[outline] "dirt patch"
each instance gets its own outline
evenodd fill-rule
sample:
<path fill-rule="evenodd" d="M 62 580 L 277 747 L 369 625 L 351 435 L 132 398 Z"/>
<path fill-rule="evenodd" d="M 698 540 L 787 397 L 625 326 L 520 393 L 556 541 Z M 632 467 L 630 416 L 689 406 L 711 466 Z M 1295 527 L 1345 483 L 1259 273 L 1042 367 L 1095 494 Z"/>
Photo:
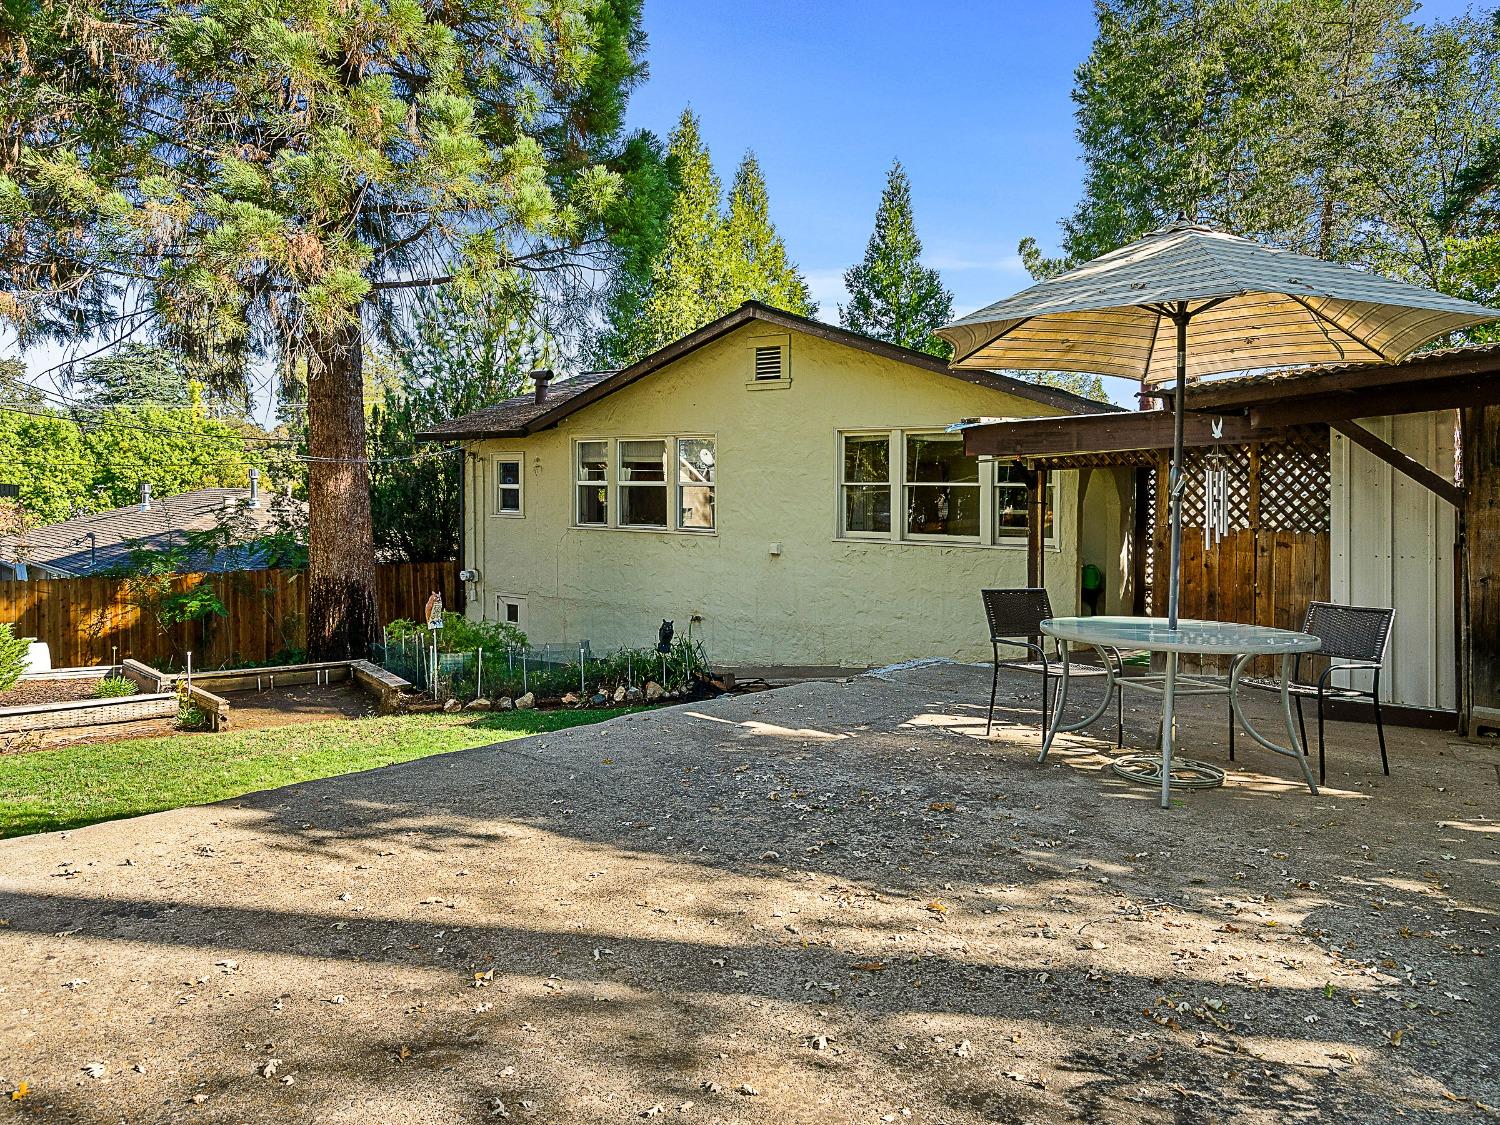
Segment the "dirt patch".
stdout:
<path fill-rule="evenodd" d="M 99 683 L 98 679 L 74 678 L 53 678 L 49 679 L 22 680 L 4 692 L 0 692 L 0 707 L 21 707 L 88 699 L 92 698 Z"/>
<path fill-rule="evenodd" d="M 367 717 L 377 712 L 376 700 L 350 680 L 327 685 L 299 685 L 260 692 L 244 691 L 221 693 L 231 706 L 231 728 L 236 729 L 260 729 L 318 720 Z"/>
<path fill-rule="evenodd" d="M 1316 798 L 1300 787 L 1293 764 L 1243 745 L 1225 788 L 1187 793 L 1174 809 L 1107 773 L 1114 727 L 1064 741 L 1039 767 L 1036 681 L 1006 680 L 996 738 L 982 739 L 988 671 L 942 665 L 688 705 L 210 805 L 0 844 L 0 1075 L 38 1120 L 345 1123 L 602 1122 L 1028 1122 L 1273 1123 L 1485 1120 L 1500 1098 L 1495 1025 L 1500 794 L 1490 752 L 1430 731 L 1389 730 L 1393 776 L 1383 777 L 1370 727 L 1330 723 L 1329 783 Z M 1189 700 L 1180 727 L 1190 753 L 1226 765 L 1223 708 Z M 1126 709 L 1126 745 L 1150 745 L 1150 713 Z M 1255 699 L 1250 711 L 1268 721 L 1275 702 Z"/>
<path fill-rule="evenodd" d="M 231 729 L 261 729 L 314 721 L 369 717 L 377 712 L 374 699 L 350 681 L 328 685 L 301 685 L 258 692 L 244 691 L 224 694 L 231 704 Z M 65 728 L 53 731 L 33 732 L 7 745 L 0 735 L 0 753 L 29 752 L 85 743 L 115 742 L 180 734 L 190 734 L 212 738 L 214 733 L 207 731 L 184 731 L 171 717 L 118 724 Z M 91 698 L 93 684 L 90 680 L 87 694 L 73 698 Z"/>

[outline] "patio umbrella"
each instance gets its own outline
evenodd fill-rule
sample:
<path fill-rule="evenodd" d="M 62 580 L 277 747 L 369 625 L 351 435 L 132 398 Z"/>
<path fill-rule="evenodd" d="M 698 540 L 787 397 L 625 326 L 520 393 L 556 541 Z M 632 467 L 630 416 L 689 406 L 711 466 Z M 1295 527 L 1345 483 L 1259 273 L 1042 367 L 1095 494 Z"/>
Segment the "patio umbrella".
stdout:
<path fill-rule="evenodd" d="M 1372 273 L 1267 246 L 1189 221 L 1180 221 L 938 329 L 955 348 L 953 367 L 1058 370 L 1128 377 L 1153 388 L 1170 382 L 1175 424 L 1169 488 L 1171 541 L 1168 587 L 1169 628 L 1177 629 L 1180 564 L 1184 384 L 1211 374 L 1320 363 L 1393 362 L 1434 337 L 1500 317 L 1496 310 Z"/>

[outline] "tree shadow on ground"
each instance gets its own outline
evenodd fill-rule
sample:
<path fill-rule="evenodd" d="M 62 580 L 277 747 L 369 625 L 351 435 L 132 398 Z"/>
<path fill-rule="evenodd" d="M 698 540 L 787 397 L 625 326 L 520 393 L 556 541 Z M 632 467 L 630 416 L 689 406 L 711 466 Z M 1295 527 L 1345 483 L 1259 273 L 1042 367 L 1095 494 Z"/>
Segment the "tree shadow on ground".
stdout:
<path fill-rule="evenodd" d="M 942 680 L 892 685 L 860 680 L 828 699 L 800 689 L 624 718 L 609 724 L 289 788 L 218 807 L 224 842 L 187 862 L 249 903 L 191 894 L 24 889 L 0 895 L 8 942 L 72 931 L 67 942 L 193 955 L 226 950 L 316 966 L 323 980 L 372 965 L 421 980 L 443 1023 L 418 1035 L 422 1019 L 360 1030 L 365 1048 L 383 1059 L 397 1038 L 423 1044 L 423 1058 L 489 1051 L 527 1033 L 518 1024 L 570 1029 L 546 1069 L 549 1097 L 571 1081 L 663 1099 L 682 1096 L 682 1073 L 722 1075 L 711 1064 L 737 1034 L 753 1039 L 785 1020 L 788 1036 L 761 1053 L 792 1090 L 826 1085 L 859 1102 L 872 1078 L 975 1119 L 1209 1120 L 1306 1104 L 1376 1119 L 1397 1109 L 1449 1113 L 1438 1083 L 1482 1096 L 1494 1080 L 1473 1070 L 1490 1037 L 1481 1004 L 1448 1003 L 1397 1051 L 1382 1049 L 1381 1036 L 1413 1019 L 1409 978 L 1434 970 L 1441 943 L 1384 966 L 1372 895 L 1420 908 L 1431 881 L 1403 893 L 1390 886 L 1390 857 L 1355 846 L 1366 831 L 1338 793 L 1319 799 L 1263 788 L 1198 795 L 1167 814 L 1091 767 L 1063 761 L 1037 769 L 1032 736 L 983 742 L 928 720 L 972 714 L 973 696 Z M 1451 908 L 1428 902 L 1439 928 L 1488 924 L 1481 879 L 1455 879 Z M 337 884 L 362 866 L 377 873 L 383 895 L 370 918 L 327 906 Z M 367 1075 L 323 1019 L 307 1057 L 331 1075 Z M 474 972 L 493 972 L 505 1009 L 478 1032 L 465 1031 Z M 309 905 L 257 907 L 255 885 L 300 868 Z M 1007 693 L 1006 722 L 1025 723 L 1035 706 L 1021 688 Z M 812 1051 L 800 1039 L 822 1026 L 846 1056 Z M 566 904 L 586 901 L 599 920 L 579 928 Z M 575 1120 L 612 1119 L 593 1103 L 572 1109 Z M 730 1096 L 723 1120 L 755 1117 Z M 984 1046 L 968 1057 L 955 1053 L 967 1032 Z M 398 871 L 407 864 L 423 873 L 408 885 Z M 1064 1076 L 1031 1084 L 1044 1065 Z"/>

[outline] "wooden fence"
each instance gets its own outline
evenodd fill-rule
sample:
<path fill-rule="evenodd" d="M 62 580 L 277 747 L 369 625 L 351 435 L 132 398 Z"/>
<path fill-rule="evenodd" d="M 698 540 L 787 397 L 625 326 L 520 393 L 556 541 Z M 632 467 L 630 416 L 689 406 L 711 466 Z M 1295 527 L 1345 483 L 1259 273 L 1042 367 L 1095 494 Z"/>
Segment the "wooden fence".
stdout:
<path fill-rule="evenodd" d="M 0 582 L 0 622 L 13 623 L 17 634 L 48 643 L 55 667 L 105 664 L 131 657 L 156 667 L 181 666 L 187 651 L 192 651 L 195 666 L 206 668 L 286 659 L 288 654 L 305 647 L 307 607 L 305 573 L 298 571 L 261 569 L 205 576 L 227 612 L 192 623 L 164 628 L 132 596 L 127 579 L 93 578 Z M 430 593 L 440 591 L 448 608 L 459 608 L 462 595 L 455 562 L 382 564 L 377 567 L 377 608 L 381 624 L 400 618 L 420 618 Z M 191 589 L 204 575 L 182 575 L 170 580 L 175 590 Z"/>
<path fill-rule="evenodd" d="M 1189 451 L 1186 463 L 1180 616 L 1300 629 L 1308 600 L 1327 600 L 1330 589 L 1330 470 L 1327 426 L 1290 429 L 1281 441 Z M 1203 509 L 1203 468 L 1212 457 L 1227 473 L 1229 530 L 1210 546 L 1200 520 Z M 1168 553 L 1167 490 L 1163 482 L 1157 489 L 1153 547 L 1155 572 L 1165 576 Z M 1152 614 L 1166 616 L 1165 582 L 1152 584 Z M 1271 658 L 1259 658 L 1252 667 L 1253 673 L 1267 675 L 1278 673 L 1280 664 Z M 1165 467 L 1158 469 L 1157 482 L 1167 481 Z M 1206 657 L 1204 664 L 1221 667 L 1224 662 Z"/>

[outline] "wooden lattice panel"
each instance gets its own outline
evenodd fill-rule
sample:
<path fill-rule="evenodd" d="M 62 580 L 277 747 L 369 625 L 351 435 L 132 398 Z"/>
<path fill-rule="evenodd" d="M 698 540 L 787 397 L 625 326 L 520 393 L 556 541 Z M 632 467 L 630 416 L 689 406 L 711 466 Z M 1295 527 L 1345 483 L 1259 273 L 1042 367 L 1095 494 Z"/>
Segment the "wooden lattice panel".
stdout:
<path fill-rule="evenodd" d="M 1260 458 L 1259 523 L 1267 531 L 1325 533 L 1329 530 L 1331 505 L 1330 486 L 1331 477 L 1329 439 L 1326 427 L 1311 427 L 1287 431 L 1285 441 L 1263 445 Z"/>
<path fill-rule="evenodd" d="M 1229 530 L 1237 530 L 1251 527 L 1250 497 L 1251 463 L 1249 447 L 1241 445 L 1228 445 L 1186 451 L 1184 459 L 1186 482 L 1183 494 L 1183 522 L 1185 527 L 1199 527 L 1203 526 L 1205 471 L 1216 459 L 1227 472 Z"/>

